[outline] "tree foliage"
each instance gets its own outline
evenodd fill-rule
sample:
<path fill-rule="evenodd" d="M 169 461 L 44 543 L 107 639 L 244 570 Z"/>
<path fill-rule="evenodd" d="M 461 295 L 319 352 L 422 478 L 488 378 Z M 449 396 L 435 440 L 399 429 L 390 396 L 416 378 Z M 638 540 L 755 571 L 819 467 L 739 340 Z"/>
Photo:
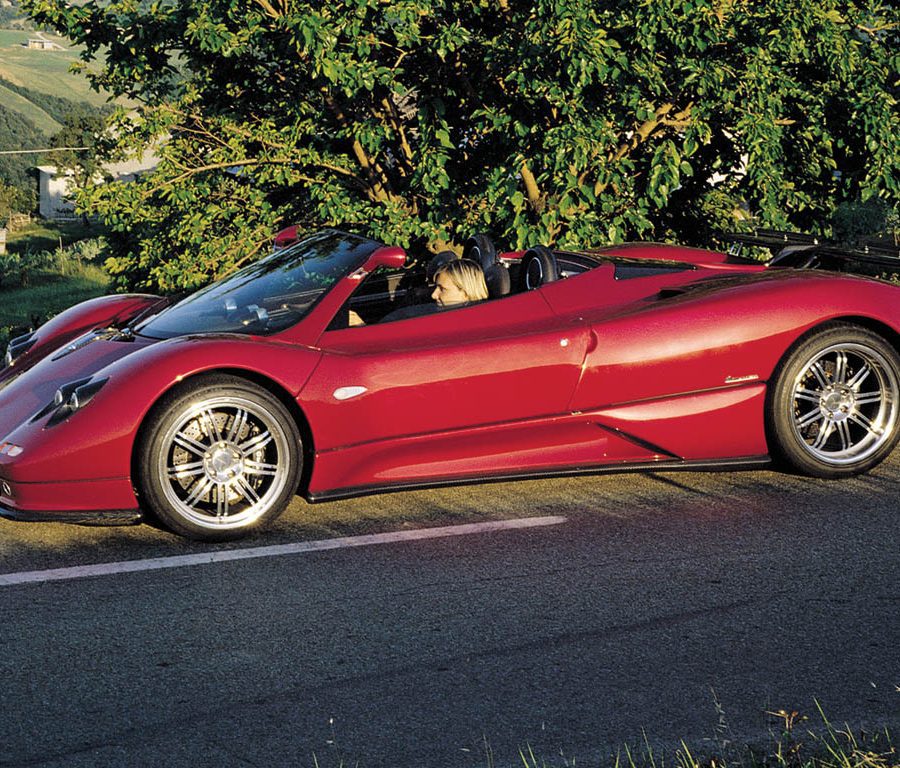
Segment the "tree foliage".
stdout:
<path fill-rule="evenodd" d="M 634 237 L 704 241 L 712 230 L 750 216 L 764 225 L 816 227 L 841 200 L 881 197 L 895 207 L 900 193 L 900 120 L 896 100 L 900 54 L 895 10 L 891 0 L 333 0 L 327 3 L 298 0 L 107 0 L 70 4 L 62 0 L 24 0 L 31 16 L 86 46 L 84 55 L 96 84 L 142 103 L 137 113 L 118 113 L 115 131 L 122 152 L 154 147 L 161 159 L 157 171 L 131 186 L 93 189 L 80 200 L 122 234 L 110 267 L 121 284 L 170 290 L 197 285 L 263 252 L 274 228 L 290 223 L 311 227 L 333 223 L 405 245 L 458 243 L 473 231 L 487 231 L 507 246 L 594 244 Z"/>
<path fill-rule="evenodd" d="M 36 183 L 32 170 L 35 162 L 35 157 L 19 154 L 7 154 L 7 152 L 17 152 L 26 147 L 39 147 L 47 140 L 43 133 L 30 121 L 18 112 L 0 104 L 0 184 L 14 188 L 18 193 L 14 201 L 28 206 L 24 210 L 29 210 L 33 207 L 36 197 L 35 193 Z M 12 198 L 7 196 L 7 202 L 12 202 Z M 5 221 L 5 215 L 0 220 Z"/>
<path fill-rule="evenodd" d="M 64 117 L 62 128 L 49 140 L 49 146 L 57 150 L 44 156 L 43 162 L 59 169 L 69 171 L 77 188 L 83 188 L 94 183 L 103 176 L 103 163 L 110 151 L 109 147 L 110 141 L 102 111 L 96 109 L 84 103 Z"/>
<path fill-rule="evenodd" d="M 26 206 L 30 206 L 30 201 L 25 193 L 20 189 L 6 184 L 0 179 L 0 228 L 2 228 L 11 214 L 25 210 L 27 210 Z"/>

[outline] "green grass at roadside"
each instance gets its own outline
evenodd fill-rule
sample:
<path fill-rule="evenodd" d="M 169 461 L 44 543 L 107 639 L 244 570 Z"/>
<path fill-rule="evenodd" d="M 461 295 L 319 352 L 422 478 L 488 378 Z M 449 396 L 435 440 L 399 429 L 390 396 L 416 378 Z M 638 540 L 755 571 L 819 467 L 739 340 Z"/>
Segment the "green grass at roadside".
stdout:
<path fill-rule="evenodd" d="M 38 220 L 24 228 L 8 233 L 7 240 L 7 248 L 10 253 L 22 253 L 54 250 L 61 247 L 67 247 L 81 240 L 88 238 L 101 236 L 106 231 L 94 225 L 86 224 L 80 221 L 53 223 Z"/>
<path fill-rule="evenodd" d="M 0 351 L 4 350 L 9 338 L 21 331 L 37 324 L 77 303 L 106 293 L 110 280 L 101 266 L 103 242 L 95 228 L 77 222 L 62 224 L 37 223 L 11 234 L 8 244 L 8 257 L 0 257 L 0 261 L 4 260 L 9 271 L 0 276 Z"/>
<path fill-rule="evenodd" d="M 607 758 L 587 762 L 566 756 L 563 750 L 550 757 L 539 754 L 527 743 L 519 749 L 516 758 L 496 756 L 486 734 L 482 744 L 483 753 L 481 763 L 486 768 L 636 768 L 900 768 L 900 757 L 887 727 L 855 731 L 846 726 L 838 727 L 830 723 L 819 708 L 822 723 L 818 727 L 806 728 L 807 718 L 794 711 L 774 711 L 765 713 L 772 718 L 771 739 L 757 744 L 739 744 L 731 742 L 718 728 L 713 743 L 694 750 L 683 741 L 678 749 L 668 753 L 654 748 L 645 734 L 641 743 L 635 746 L 624 746 Z M 313 768 L 365 768 L 366 764 L 343 752 L 340 745 L 340 733 L 333 733 L 327 750 L 312 755 Z M 473 764 L 472 758 L 466 758 L 465 765 Z"/>
<path fill-rule="evenodd" d="M 7 327 L 30 326 L 32 314 L 42 318 L 56 314 L 78 302 L 104 294 L 109 281 L 108 277 L 99 267 L 87 266 L 83 275 L 67 276 L 44 273 L 36 279 L 36 285 L 5 290 L 0 290 L 0 329 Z"/>

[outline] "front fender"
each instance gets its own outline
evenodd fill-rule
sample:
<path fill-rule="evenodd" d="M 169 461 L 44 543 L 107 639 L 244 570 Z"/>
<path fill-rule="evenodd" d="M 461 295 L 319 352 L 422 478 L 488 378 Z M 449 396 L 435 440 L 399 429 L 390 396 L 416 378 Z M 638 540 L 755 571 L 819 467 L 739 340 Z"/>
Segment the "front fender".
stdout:
<path fill-rule="evenodd" d="M 188 379 L 208 373 L 226 371 L 258 380 L 262 377 L 294 398 L 308 379 L 322 355 L 309 348 L 244 337 L 180 337 L 145 347 L 97 371 L 92 379 L 109 379 L 89 403 L 60 423 L 49 425 L 51 414 L 22 424 L 5 439 L 22 448 L 15 460 L 0 456 L 0 467 L 5 478 L 24 483 L 53 481 L 62 482 L 122 478 L 130 476 L 132 455 L 139 428 L 151 408 L 166 393 Z"/>

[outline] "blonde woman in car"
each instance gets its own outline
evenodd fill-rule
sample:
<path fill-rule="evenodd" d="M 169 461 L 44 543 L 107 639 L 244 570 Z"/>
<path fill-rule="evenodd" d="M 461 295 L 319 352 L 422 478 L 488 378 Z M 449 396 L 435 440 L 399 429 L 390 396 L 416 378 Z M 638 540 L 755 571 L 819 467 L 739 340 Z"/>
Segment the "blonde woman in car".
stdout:
<path fill-rule="evenodd" d="M 436 271 L 434 278 L 434 290 L 430 296 L 441 309 L 484 300 L 488 298 L 488 292 L 482 268 L 476 263 L 467 259 L 459 259 L 445 264 Z"/>

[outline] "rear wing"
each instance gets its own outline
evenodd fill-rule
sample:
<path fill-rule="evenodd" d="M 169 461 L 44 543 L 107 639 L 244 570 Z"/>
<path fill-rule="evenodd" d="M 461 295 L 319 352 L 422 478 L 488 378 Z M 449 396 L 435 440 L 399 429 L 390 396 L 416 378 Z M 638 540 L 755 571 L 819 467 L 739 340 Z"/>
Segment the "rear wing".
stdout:
<path fill-rule="evenodd" d="M 721 239 L 731 244 L 728 251 L 731 256 L 739 256 L 744 246 L 762 247 L 771 250 L 774 256 L 766 263 L 770 267 L 790 267 L 802 269 L 819 269 L 856 274 L 884 279 L 900 277 L 900 246 L 887 244 L 882 241 L 864 243 L 856 247 L 845 247 L 811 234 L 762 229 L 749 233 L 728 233 L 720 235 Z"/>

